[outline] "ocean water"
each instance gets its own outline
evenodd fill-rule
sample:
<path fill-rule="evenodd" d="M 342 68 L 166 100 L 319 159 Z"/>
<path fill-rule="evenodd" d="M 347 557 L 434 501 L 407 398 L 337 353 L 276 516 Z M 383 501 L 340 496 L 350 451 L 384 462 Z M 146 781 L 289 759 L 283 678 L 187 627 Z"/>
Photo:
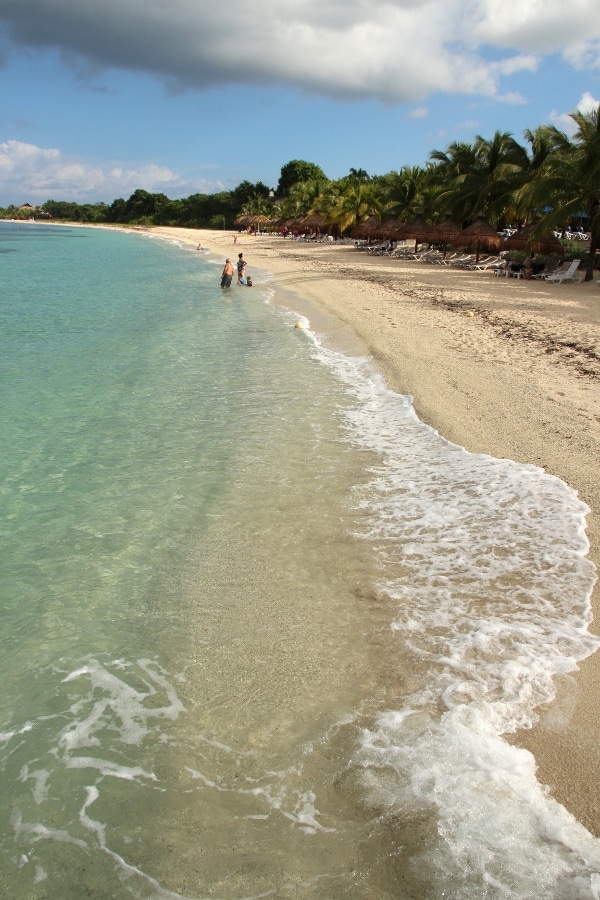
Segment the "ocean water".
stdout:
<path fill-rule="evenodd" d="M 587 631 L 595 572 L 586 557 L 585 507 L 567 485 L 532 466 L 467 453 L 416 419 L 410 399 L 390 392 L 366 359 L 347 357 L 323 345 L 307 321 L 275 302 L 267 275 L 256 272 L 253 288 L 219 289 L 222 260 L 141 234 L 0 222 L 0 682 L 0 896 L 14 898 L 477 898 L 600 898 L 600 844 L 537 782 L 532 755 L 505 742 L 503 735 L 532 724 L 556 688 L 599 643 Z"/>

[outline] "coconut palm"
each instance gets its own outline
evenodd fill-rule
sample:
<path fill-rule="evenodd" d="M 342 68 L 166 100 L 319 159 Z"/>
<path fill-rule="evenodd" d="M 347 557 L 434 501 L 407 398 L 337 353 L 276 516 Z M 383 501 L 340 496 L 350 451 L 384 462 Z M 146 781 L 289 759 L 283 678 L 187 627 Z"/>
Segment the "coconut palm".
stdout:
<path fill-rule="evenodd" d="M 401 220 L 406 221 L 413 219 L 419 209 L 427 217 L 431 215 L 434 201 L 435 190 L 432 185 L 429 168 L 404 166 L 398 171 L 392 171 L 381 180 L 388 206 Z"/>
<path fill-rule="evenodd" d="M 339 228 L 340 232 L 344 232 L 363 222 L 375 212 L 377 219 L 381 219 L 382 201 L 380 194 L 373 185 L 359 181 L 346 183 L 340 186 L 340 192 L 335 200 L 330 206 L 327 214 L 328 220 Z"/>
<path fill-rule="evenodd" d="M 454 142 L 445 152 L 433 150 L 430 157 L 436 165 L 431 177 L 433 182 L 440 187 L 438 198 L 440 209 L 451 208 L 456 219 L 462 221 L 473 221 L 481 210 L 485 210 L 488 221 L 495 226 L 502 219 L 506 206 L 511 202 L 511 196 L 521 185 L 523 171 L 528 169 L 529 159 L 526 149 L 515 140 L 510 133 L 497 131 L 491 140 L 478 135 L 472 145 Z"/>
<path fill-rule="evenodd" d="M 543 126 L 537 131 L 542 132 L 551 149 L 531 180 L 520 191 L 520 201 L 533 209 L 546 210 L 540 222 L 540 230 L 551 228 L 562 229 L 570 217 L 587 214 L 590 236 L 589 257 L 585 275 L 585 281 L 592 280 L 595 254 L 600 244 L 600 105 L 588 113 L 576 112 L 570 115 L 578 128 L 572 139 L 554 126 Z"/>
<path fill-rule="evenodd" d="M 269 217 L 273 216 L 273 205 L 271 200 L 258 194 L 254 194 L 247 202 L 243 204 L 241 211 L 242 215 L 263 215 Z"/>
<path fill-rule="evenodd" d="M 325 188 L 328 183 L 325 179 L 309 179 L 306 181 L 297 183 L 291 188 L 288 196 L 283 202 L 280 209 L 281 215 L 291 219 L 303 217 L 311 212 L 317 211 L 315 208 L 315 200 Z"/>

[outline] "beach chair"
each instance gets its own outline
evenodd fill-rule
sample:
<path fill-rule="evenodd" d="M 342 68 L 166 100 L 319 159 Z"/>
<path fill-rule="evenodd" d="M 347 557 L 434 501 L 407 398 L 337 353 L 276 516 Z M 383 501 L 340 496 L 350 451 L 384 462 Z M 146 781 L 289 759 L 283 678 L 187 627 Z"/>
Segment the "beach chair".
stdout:
<path fill-rule="evenodd" d="M 570 263 L 568 262 L 563 262 L 555 269 L 551 272 L 546 272 L 542 271 L 532 275 L 532 279 L 539 280 L 544 280 L 550 276 L 553 276 L 566 273 L 569 267 Z"/>
<path fill-rule="evenodd" d="M 496 256 L 489 256 L 485 258 L 481 258 L 477 264 L 474 263 L 467 266 L 470 270 L 485 271 L 490 268 L 497 266 L 501 262 L 500 257 Z"/>
<path fill-rule="evenodd" d="M 463 256 L 458 259 L 453 260 L 451 264 L 454 267 L 464 269 L 475 262 L 476 258 L 475 254 L 468 254 Z"/>
<path fill-rule="evenodd" d="M 555 283 L 561 283 L 564 281 L 580 281 L 581 277 L 579 276 L 575 277 L 575 274 L 582 260 L 577 259 L 572 261 L 565 272 L 547 275 L 543 280 Z"/>
<path fill-rule="evenodd" d="M 459 259 L 463 258 L 463 254 L 460 250 L 459 252 L 453 252 L 448 254 L 437 261 L 439 265 L 450 266 Z"/>

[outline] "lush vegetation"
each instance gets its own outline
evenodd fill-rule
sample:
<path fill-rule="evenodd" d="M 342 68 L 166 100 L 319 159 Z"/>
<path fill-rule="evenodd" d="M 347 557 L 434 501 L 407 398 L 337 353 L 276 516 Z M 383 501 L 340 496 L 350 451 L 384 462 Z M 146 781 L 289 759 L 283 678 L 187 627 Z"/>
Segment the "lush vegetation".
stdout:
<path fill-rule="evenodd" d="M 393 216 L 405 222 L 420 214 L 433 224 L 449 213 L 463 227 L 473 223 L 481 211 L 488 223 L 498 230 L 513 222 L 538 222 L 536 235 L 582 223 L 590 235 L 586 280 L 592 277 L 595 254 L 600 245 L 600 106 L 589 113 L 572 114 L 577 129 L 573 137 L 547 124 L 525 133 L 522 145 L 509 133 L 496 132 L 490 140 L 478 135 L 473 143 L 452 142 L 444 151 L 434 150 L 424 167 L 404 167 L 383 175 L 370 175 L 360 168 L 337 180 L 329 180 L 317 164 L 294 159 L 282 167 L 276 194 L 262 183 L 243 182 L 233 190 L 210 195 L 198 194 L 179 200 L 137 189 L 128 200 L 118 199 L 111 204 L 78 204 L 49 200 L 35 213 L 73 221 L 192 227 L 230 228 L 240 214 L 260 215 L 272 219 L 297 219 L 310 214 L 319 216 L 323 227 L 340 235 L 373 216 L 381 222 Z M 28 217 L 32 213 L 11 207 L 0 211 L 4 217 Z"/>

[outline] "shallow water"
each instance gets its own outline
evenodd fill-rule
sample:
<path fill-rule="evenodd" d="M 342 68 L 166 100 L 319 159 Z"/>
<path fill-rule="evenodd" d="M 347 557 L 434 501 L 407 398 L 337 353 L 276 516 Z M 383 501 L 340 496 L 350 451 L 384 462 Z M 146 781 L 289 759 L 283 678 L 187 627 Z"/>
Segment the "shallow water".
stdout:
<path fill-rule="evenodd" d="M 597 897 L 600 890 L 600 845 L 537 784 L 532 756 L 503 742 L 501 735 L 532 723 L 537 705 L 553 698 L 553 675 L 569 672 L 597 646 L 586 630 L 594 572 L 586 558 L 585 507 L 565 484 L 536 468 L 465 452 L 417 421 L 409 399 L 388 391 L 368 362 L 329 351 L 294 315 L 273 305 L 267 278 L 258 273 L 252 289 L 219 290 L 220 268 L 204 255 L 147 236 L 1 223 L 2 309 L 1 563 L 2 567 L 0 747 L 4 809 L 0 814 L 0 885 L 10 897 L 539 897 Z"/>

